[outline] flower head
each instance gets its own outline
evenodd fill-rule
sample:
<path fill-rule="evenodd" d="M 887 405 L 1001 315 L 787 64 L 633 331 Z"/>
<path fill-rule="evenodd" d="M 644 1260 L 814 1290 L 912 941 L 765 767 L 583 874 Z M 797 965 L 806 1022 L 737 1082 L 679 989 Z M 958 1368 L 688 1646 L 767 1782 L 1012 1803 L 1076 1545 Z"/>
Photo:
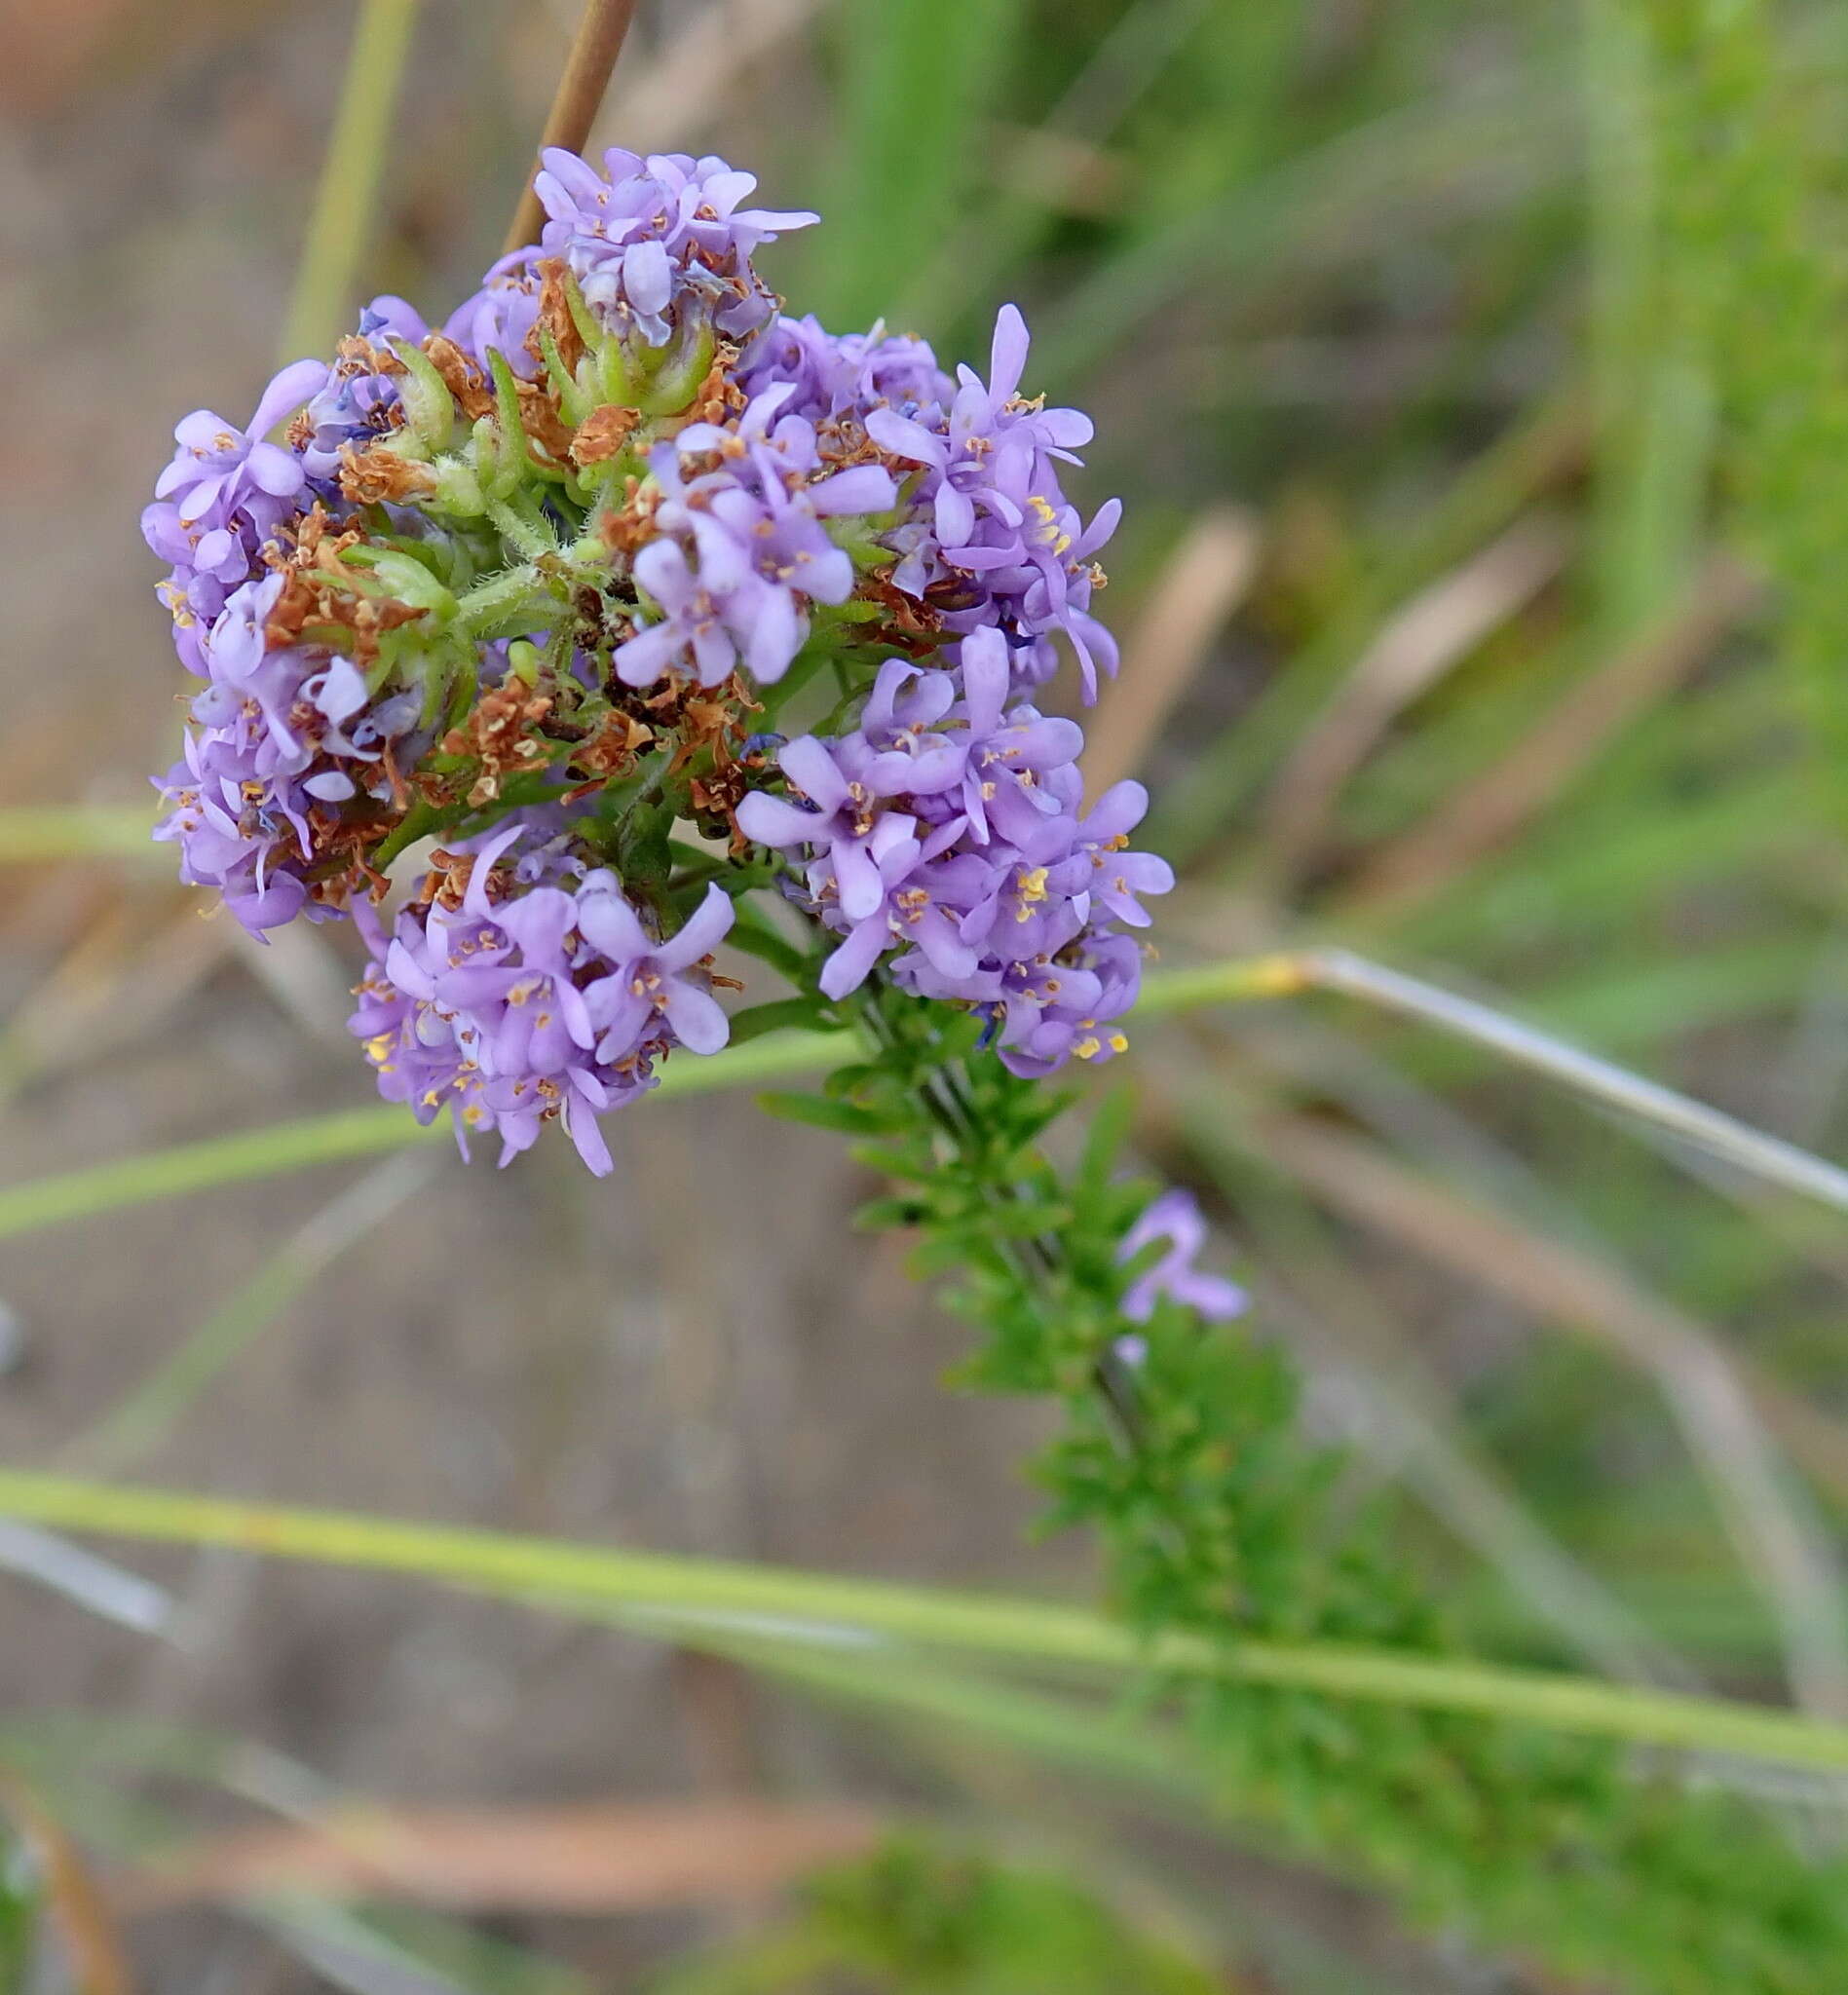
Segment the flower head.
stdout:
<path fill-rule="evenodd" d="M 662 1056 L 726 1043 L 708 960 L 740 894 L 772 882 L 816 920 L 821 990 L 843 999 L 877 971 L 900 989 L 981 1013 L 1002 1060 L 1024 1074 L 1114 1055 L 1138 984 L 1146 900 L 1172 885 L 1164 863 L 1129 845 L 1148 799 L 1133 783 L 1085 804 L 1079 728 L 1035 700 L 1068 641 L 1090 687 L 1115 657 L 1088 608 L 1114 504 L 1084 522 L 1059 488 L 1089 419 L 1022 395 L 1027 329 L 1012 306 L 1000 313 L 985 378 L 883 326 L 845 336 L 778 311 L 753 261 L 761 245 L 815 217 L 747 206 L 756 182 L 717 158 L 611 150 L 598 167 L 553 149 L 535 182 L 547 217 L 540 241 L 505 255 L 437 329 L 403 298 L 375 298 L 331 358 L 284 367 L 243 428 L 201 410 L 182 423 L 142 526 L 166 560 L 176 651 L 193 677 L 182 755 L 157 783 L 184 879 L 210 886 L 254 932 L 356 910 L 372 954 L 355 1021 L 387 1096 L 497 1132 L 509 1157 L 558 1119 L 595 1169 L 609 1168 L 598 1116 L 648 1090 Z M 839 684 L 832 712 L 790 741 L 766 731 L 824 664 Z M 376 916 L 395 858 L 434 847 L 433 870 L 386 931 Z"/>

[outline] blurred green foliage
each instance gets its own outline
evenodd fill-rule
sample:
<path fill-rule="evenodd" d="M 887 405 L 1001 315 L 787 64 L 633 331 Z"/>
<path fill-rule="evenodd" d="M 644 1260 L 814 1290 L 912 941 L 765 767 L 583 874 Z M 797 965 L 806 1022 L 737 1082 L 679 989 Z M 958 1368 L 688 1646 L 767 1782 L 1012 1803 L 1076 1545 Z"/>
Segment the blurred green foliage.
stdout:
<path fill-rule="evenodd" d="M 36 1882 L 23 1848 L 6 1826 L 0 1824 L 0 1995 L 28 1995 L 38 1922 L 38 1895 Z"/>
<path fill-rule="evenodd" d="M 698 1959 L 655 1983 L 654 1995 L 824 1995 L 850 1988 L 857 1995 L 1213 1995 L 1226 1984 L 1172 1945 L 1143 1932 L 1080 1884 L 1045 1869 L 1005 1864 L 977 1854 L 909 1838 L 890 1844 L 868 1863 L 816 1878 L 794 1919 L 721 1955 Z"/>

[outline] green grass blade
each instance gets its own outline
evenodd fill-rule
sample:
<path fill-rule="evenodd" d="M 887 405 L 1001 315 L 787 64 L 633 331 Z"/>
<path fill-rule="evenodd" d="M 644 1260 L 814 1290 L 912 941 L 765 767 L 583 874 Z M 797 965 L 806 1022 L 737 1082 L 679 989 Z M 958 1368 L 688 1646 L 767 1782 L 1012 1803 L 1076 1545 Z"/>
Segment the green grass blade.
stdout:
<path fill-rule="evenodd" d="M 171 855 L 151 841 L 154 819 L 150 811 L 130 807 L 46 806 L 0 809 L 0 864 L 33 864 L 76 858 L 137 857 L 171 866 Z"/>
<path fill-rule="evenodd" d="M 363 0 L 280 346 L 280 360 L 327 354 L 351 321 L 358 271 L 369 244 L 399 88 L 417 13 L 417 0 Z"/>
<path fill-rule="evenodd" d="M 54 1528 L 175 1543 L 220 1546 L 312 1562 L 416 1575 L 499 1595 L 514 1590 L 542 1597 L 586 1596 L 658 1610 L 677 1624 L 706 1620 L 746 1639 L 767 1634 L 832 1646 L 868 1637 L 1042 1665 L 1083 1665 L 1118 1673 L 1152 1667 L 1363 1700 L 1459 1713 L 1629 1743 L 1730 1755 L 1817 1771 L 1848 1771 L 1848 1727 L 1776 1709 L 1609 1685 L 1590 1679 L 1342 1645 L 1169 1637 L 1146 1644 L 1129 1630 L 1080 1610 L 1005 1598 L 951 1593 L 772 1567 L 729 1563 L 323 1510 L 278 1508 L 163 1490 L 115 1487 L 25 1471 L 0 1471 L 0 1513 Z"/>

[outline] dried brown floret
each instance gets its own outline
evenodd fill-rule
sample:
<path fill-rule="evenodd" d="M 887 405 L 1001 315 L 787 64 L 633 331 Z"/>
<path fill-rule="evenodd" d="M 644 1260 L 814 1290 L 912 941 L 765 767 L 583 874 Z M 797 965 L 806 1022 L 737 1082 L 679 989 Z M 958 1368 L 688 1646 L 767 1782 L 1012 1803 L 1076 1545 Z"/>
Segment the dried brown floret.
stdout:
<path fill-rule="evenodd" d="M 529 770 L 545 759 L 546 749 L 531 734 L 552 711 L 553 695 L 536 690 L 519 681 L 513 679 L 484 695 L 462 727 L 450 731 L 441 741 L 444 753 L 468 758 L 479 764 L 481 769 L 466 800 L 477 808 L 498 798 L 506 775 Z"/>
<path fill-rule="evenodd" d="M 436 477 L 429 467 L 406 458 L 393 449 L 378 447 L 358 451 L 349 443 L 340 450 L 339 487 L 343 495 L 358 504 L 410 502 L 435 491 Z"/>
<path fill-rule="evenodd" d="M 594 409 L 578 428 L 569 444 L 569 457 L 581 467 L 606 462 L 621 452 L 643 420 L 640 410 L 605 403 Z"/>
<path fill-rule="evenodd" d="M 495 400 L 483 372 L 456 343 L 440 333 L 434 333 L 424 342 L 424 349 L 466 419 L 471 422 L 494 412 Z"/>
<path fill-rule="evenodd" d="M 631 557 L 654 537 L 654 517 L 660 502 L 660 488 L 652 484 L 645 489 L 633 474 L 624 480 L 624 497 L 621 506 L 606 510 L 597 521 L 599 536 L 611 552 Z"/>
<path fill-rule="evenodd" d="M 561 258 L 546 258 L 536 266 L 541 280 L 541 289 L 538 319 L 526 341 L 527 349 L 536 361 L 543 361 L 544 356 L 538 337 L 538 328 L 542 325 L 550 332 L 563 364 L 574 372 L 586 350 L 569 307 L 565 286 L 566 267 Z"/>

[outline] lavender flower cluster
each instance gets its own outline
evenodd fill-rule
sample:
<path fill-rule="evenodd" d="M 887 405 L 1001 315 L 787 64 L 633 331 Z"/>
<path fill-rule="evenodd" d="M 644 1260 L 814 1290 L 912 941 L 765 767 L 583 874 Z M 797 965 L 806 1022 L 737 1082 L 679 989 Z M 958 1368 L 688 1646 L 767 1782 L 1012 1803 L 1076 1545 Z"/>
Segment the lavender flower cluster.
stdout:
<path fill-rule="evenodd" d="M 1017 1073 L 1047 1074 L 1071 1057 L 1106 1059 L 1128 1043 L 1111 1024 L 1134 1003 L 1141 956 L 1130 930 L 1150 924 L 1139 896 L 1168 891 L 1173 874 L 1160 858 L 1125 849 L 1149 801 L 1140 783 L 1121 781 L 1085 812 L 1076 762 L 1084 737 L 1075 721 L 1046 717 L 1025 699 L 1011 701 L 1008 644 L 992 625 L 962 639 L 954 663 L 924 667 L 897 659 L 882 664 L 857 725 L 830 740 L 806 735 L 785 745 L 778 758 L 794 797 L 751 793 L 738 808 L 738 827 L 753 841 L 801 854 L 808 903 L 841 939 L 819 973 L 821 990 L 839 999 L 857 988 L 884 958 L 900 989 L 982 1008 L 992 1020 L 1004 1062 Z"/>
<path fill-rule="evenodd" d="M 530 1147 L 546 1119 L 560 1119 L 587 1166 L 602 1175 L 613 1165 L 596 1117 L 652 1087 L 655 1064 L 677 1045 L 711 1054 L 729 1039 L 727 1017 L 714 998 L 706 960 L 733 925 L 733 903 L 715 884 L 692 917 L 664 943 L 649 933 L 610 870 L 586 871 L 564 851 L 543 849 L 512 868 L 498 864 L 527 833 L 517 822 L 493 835 L 465 864 L 466 883 L 403 913 L 390 938 L 366 909 L 360 923 L 372 950 L 353 1022 L 386 1099 L 406 1103 L 422 1124 L 451 1109 L 466 1154 L 468 1130 L 490 1125 L 502 1139 L 505 1160 Z"/>
<path fill-rule="evenodd" d="M 500 1137 L 505 1161 L 556 1119 L 593 1170 L 610 1168 L 598 1116 L 648 1090 L 669 1052 L 711 1053 L 729 1036 L 711 963 L 739 895 L 771 883 L 816 918 L 819 993 L 839 1004 L 877 971 L 904 991 L 982 1012 L 1007 1065 L 1032 1075 L 1114 1053 L 1138 985 L 1145 899 L 1173 884 L 1162 861 L 1128 847 L 1148 798 L 1131 782 L 1084 805 L 1078 726 L 1033 703 L 1070 647 L 1088 699 L 1117 653 L 1091 608 L 1115 502 L 1084 520 L 1059 484 L 1092 431 L 1084 415 L 1021 395 L 1028 332 L 1013 306 L 1000 312 L 986 380 L 883 329 L 842 336 L 782 313 L 753 264 L 760 246 L 816 217 L 744 207 L 756 183 L 720 160 L 609 151 L 602 169 L 553 150 L 536 183 L 548 218 L 539 243 L 501 260 L 438 329 L 399 298 L 376 299 L 331 359 L 283 367 L 243 426 L 203 410 L 185 419 L 143 521 L 193 695 L 181 758 L 157 783 L 185 879 L 211 887 L 252 931 L 356 913 L 371 953 L 353 1023 L 387 1098 Z M 771 730 L 825 664 L 849 696 L 794 739 Z M 427 862 L 389 928 L 375 912 L 401 854 Z"/>

